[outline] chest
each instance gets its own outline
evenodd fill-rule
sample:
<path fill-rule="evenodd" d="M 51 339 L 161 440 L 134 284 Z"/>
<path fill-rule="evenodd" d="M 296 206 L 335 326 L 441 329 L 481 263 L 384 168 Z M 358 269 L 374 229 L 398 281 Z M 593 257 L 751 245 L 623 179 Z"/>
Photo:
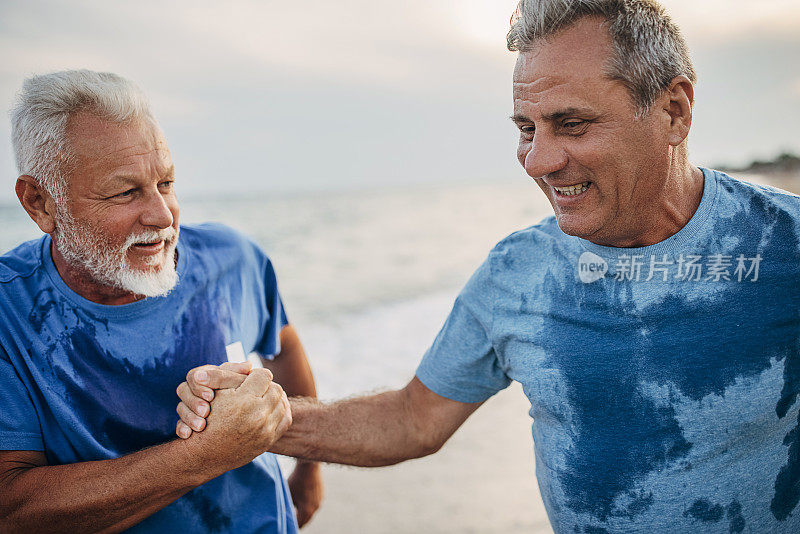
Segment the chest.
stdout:
<path fill-rule="evenodd" d="M 591 285 L 545 280 L 543 287 L 502 299 L 496 307 L 494 332 L 498 343 L 498 352 L 509 377 L 522 383 L 536 414 L 563 419 L 577 409 L 599 417 L 601 412 L 613 409 L 620 422 L 635 421 L 644 408 L 664 400 L 651 399 L 654 389 L 667 387 L 673 394 L 697 401 L 714 395 L 721 396 L 738 382 L 754 378 L 777 366 L 786 369 L 785 377 L 776 375 L 778 395 L 768 409 L 774 411 L 776 403 L 800 391 L 790 369 L 798 363 L 800 342 L 800 289 L 789 279 L 761 279 L 762 283 L 712 283 L 692 286 L 676 284 L 643 286 L 606 279 Z"/>
<path fill-rule="evenodd" d="M 175 390 L 191 368 L 207 364 L 219 364 L 227 360 L 226 346 L 241 341 L 246 351 L 252 350 L 261 332 L 257 320 L 261 313 L 255 306 L 244 304 L 238 294 L 221 290 L 196 291 L 189 295 L 177 295 L 142 313 L 129 317 L 99 317 L 73 307 L 63 300 L 42 298 L 35 306 L 29 324 L 31 341 L 26 353 L 25 377 L 41 420 L 46 444 L 70 444 L 82 450 L 79 456 L 97 458 L 126 453 L 170 439 L 174 431 L 176 398 Z M 57 446 L 50 453 L 58 457 Z M 243 321 L 242 316 L 254 318 Z"/>

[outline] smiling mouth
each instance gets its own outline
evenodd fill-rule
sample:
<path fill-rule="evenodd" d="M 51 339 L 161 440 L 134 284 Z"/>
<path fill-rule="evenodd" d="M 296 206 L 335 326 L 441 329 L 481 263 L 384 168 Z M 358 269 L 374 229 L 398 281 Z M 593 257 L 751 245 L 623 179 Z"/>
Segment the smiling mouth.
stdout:
<path fill-rule="evenodd" d="M 566 196 L 575 196 L 580 194 L 584 192 L 590 188 L 591 182 L 587 181 L 582 183 L 570 186 L 562 187 L 551 186 L 558 194 Z"/>
<path fill-rule="evenodd" d="M 165 245 L 163 240 L 158 241 L 149 243 L 136 243 L 132 246 L 138 249 L 148 251 L 155 251 L 159 250 Z"/>

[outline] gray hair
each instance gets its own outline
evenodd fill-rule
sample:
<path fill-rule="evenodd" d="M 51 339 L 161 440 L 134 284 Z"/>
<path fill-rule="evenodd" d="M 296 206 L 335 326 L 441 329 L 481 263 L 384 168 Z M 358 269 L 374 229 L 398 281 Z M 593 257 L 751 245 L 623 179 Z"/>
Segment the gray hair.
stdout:
<path fill-rule="evenodd" d="M 66 129 L 69 118 L 78 112 L 85 111 L 92 113 L 105 120 L 117 123 L 125 123 L 142 119 L 154 120 L 143 92 L 132 82 L 116 74 L 83 70 L 70 70 L 35 76 L 26 79 L 10 113 L 12 126 L 12 143 L 19 175 L 31 175 L 53 199 L 59 207 L 65 207 L 67 188 L 67 178 L 74 160 L 74 155 L 67 141 Z"/>
<path fill-rule="evenodd" d="M 614 47 L 614 56 L 606 67 L 608 76 L 625 84 L 638 108 L 638 118 L 645 116 L 656 99 L 669 85 L 676 76 L 684 75 L 694 84 L 697 80 L 695 71 L 688 53 L 688 49 L 680 31 L 663 8 L 655 0 L 520 0 L 516 10 L 511 19 L 511 27 L 506 39 L 509 51 L 525 52 L 532 49 L 538 41 L 552 36 L 569 27 L 584 17 L 597 16 L 605 19 Z"/>

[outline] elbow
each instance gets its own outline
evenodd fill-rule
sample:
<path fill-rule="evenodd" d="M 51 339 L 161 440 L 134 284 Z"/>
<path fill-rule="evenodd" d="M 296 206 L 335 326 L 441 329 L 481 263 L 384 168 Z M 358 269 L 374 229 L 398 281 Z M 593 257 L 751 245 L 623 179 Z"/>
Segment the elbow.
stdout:
<path fill-rule="evenodd" d="M 398 464 L 408 460 L 417 459 L 431 455 L 439 451 L 446 441 L 435 437 L 431 437 L 423 433 L 415 433 L 412 435 L 407 436 L 405 446 L 391 451 L 385 451 L 390 454 L 380 455 L 372 455 L 365 461 L 362 459 L 357 465 L 363 467 L 384 467 Z"/>
<path fill-rule="evenodd" d="M 408 459 L 420 458 L 437 453 L 443 446 L 446 441 L 446 438 L 442 438 L 434 432 L 426 432 L 417 436 L 417 444 L 415 448 L 415 454 Z"/>
<path fill-rule="evenodd" d="M 400 461 L 425 457 L 437 453 L 443 446 L 450 436 L 436 418 L 431 417 L 430 411 L 419 407 L 411 398 L 410 392 L 406 388 L 405 392 L 405 417 L 406 439 L 408 443 L 406 456 L 398 460 Z"/>
<path fill-rule="evenodd" d="M 24 523 L 21 516 L 24 512 L 20 499 L 13 495 L 11 490 L 5 488 L 0 491 L 0 517 L 2 517 L 2 526 L 1 530 L 4 532 L 20 532 L 25 530 L 22 526 Z"/>
<path fill-rule="evenodd" d="M 359 464 L 363 467 L 385 467 L 395 465 L 405 461 L 425 457 L 434 454 L 441 448 L 442 444 L 435 444 L 419 443 L 406 448 L 403 454 L 397 455 L 388 455 L 381 457 L 374 457 L 369 461 Z"/>
<path fill-rule="evenodd" d="M 41 517 L 36 517 L 33 511 L 35 505 L 32 504 L 34 500 L 31 493 L 25 486 L 23 481 L 18 478 L 32 468 L 28 467 L 13 467 L 0 473 L 0 519 L 0 532 L 17 532 L 40 531 L 47 530 L 41 523 Z"/>

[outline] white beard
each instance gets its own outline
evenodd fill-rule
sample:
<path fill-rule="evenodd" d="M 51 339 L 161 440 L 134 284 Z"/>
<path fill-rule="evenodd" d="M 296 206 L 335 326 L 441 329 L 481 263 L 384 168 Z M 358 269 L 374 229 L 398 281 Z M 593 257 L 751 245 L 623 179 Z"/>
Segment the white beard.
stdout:
<path fill-rule="evenodd" d="M 165 296 L 177 285 L 178 277 L 175 267 L 175 254 L 178 235 L 178 231 L 171 227 L 158 231 L 148 231 L 128 236 L 125 243 L 117 248 L 109 246 L 102 238 L 103 234 L 83 223 L 75 221 L 71 214 L 61 212 L 58 218 L 58 230 L 53 235 L 56 246 L 66 261 L 71 264 L 80 265 L 88 271 L 95 281 L 105 285 L 147 297 Z M 147 259 L 148 265 L 153 267 L 145 270 L 131 268 L 128 264 L 127 252 L 134 243 L 151 242 L 164 239 L 164 254 L 153 255 Z"/>

